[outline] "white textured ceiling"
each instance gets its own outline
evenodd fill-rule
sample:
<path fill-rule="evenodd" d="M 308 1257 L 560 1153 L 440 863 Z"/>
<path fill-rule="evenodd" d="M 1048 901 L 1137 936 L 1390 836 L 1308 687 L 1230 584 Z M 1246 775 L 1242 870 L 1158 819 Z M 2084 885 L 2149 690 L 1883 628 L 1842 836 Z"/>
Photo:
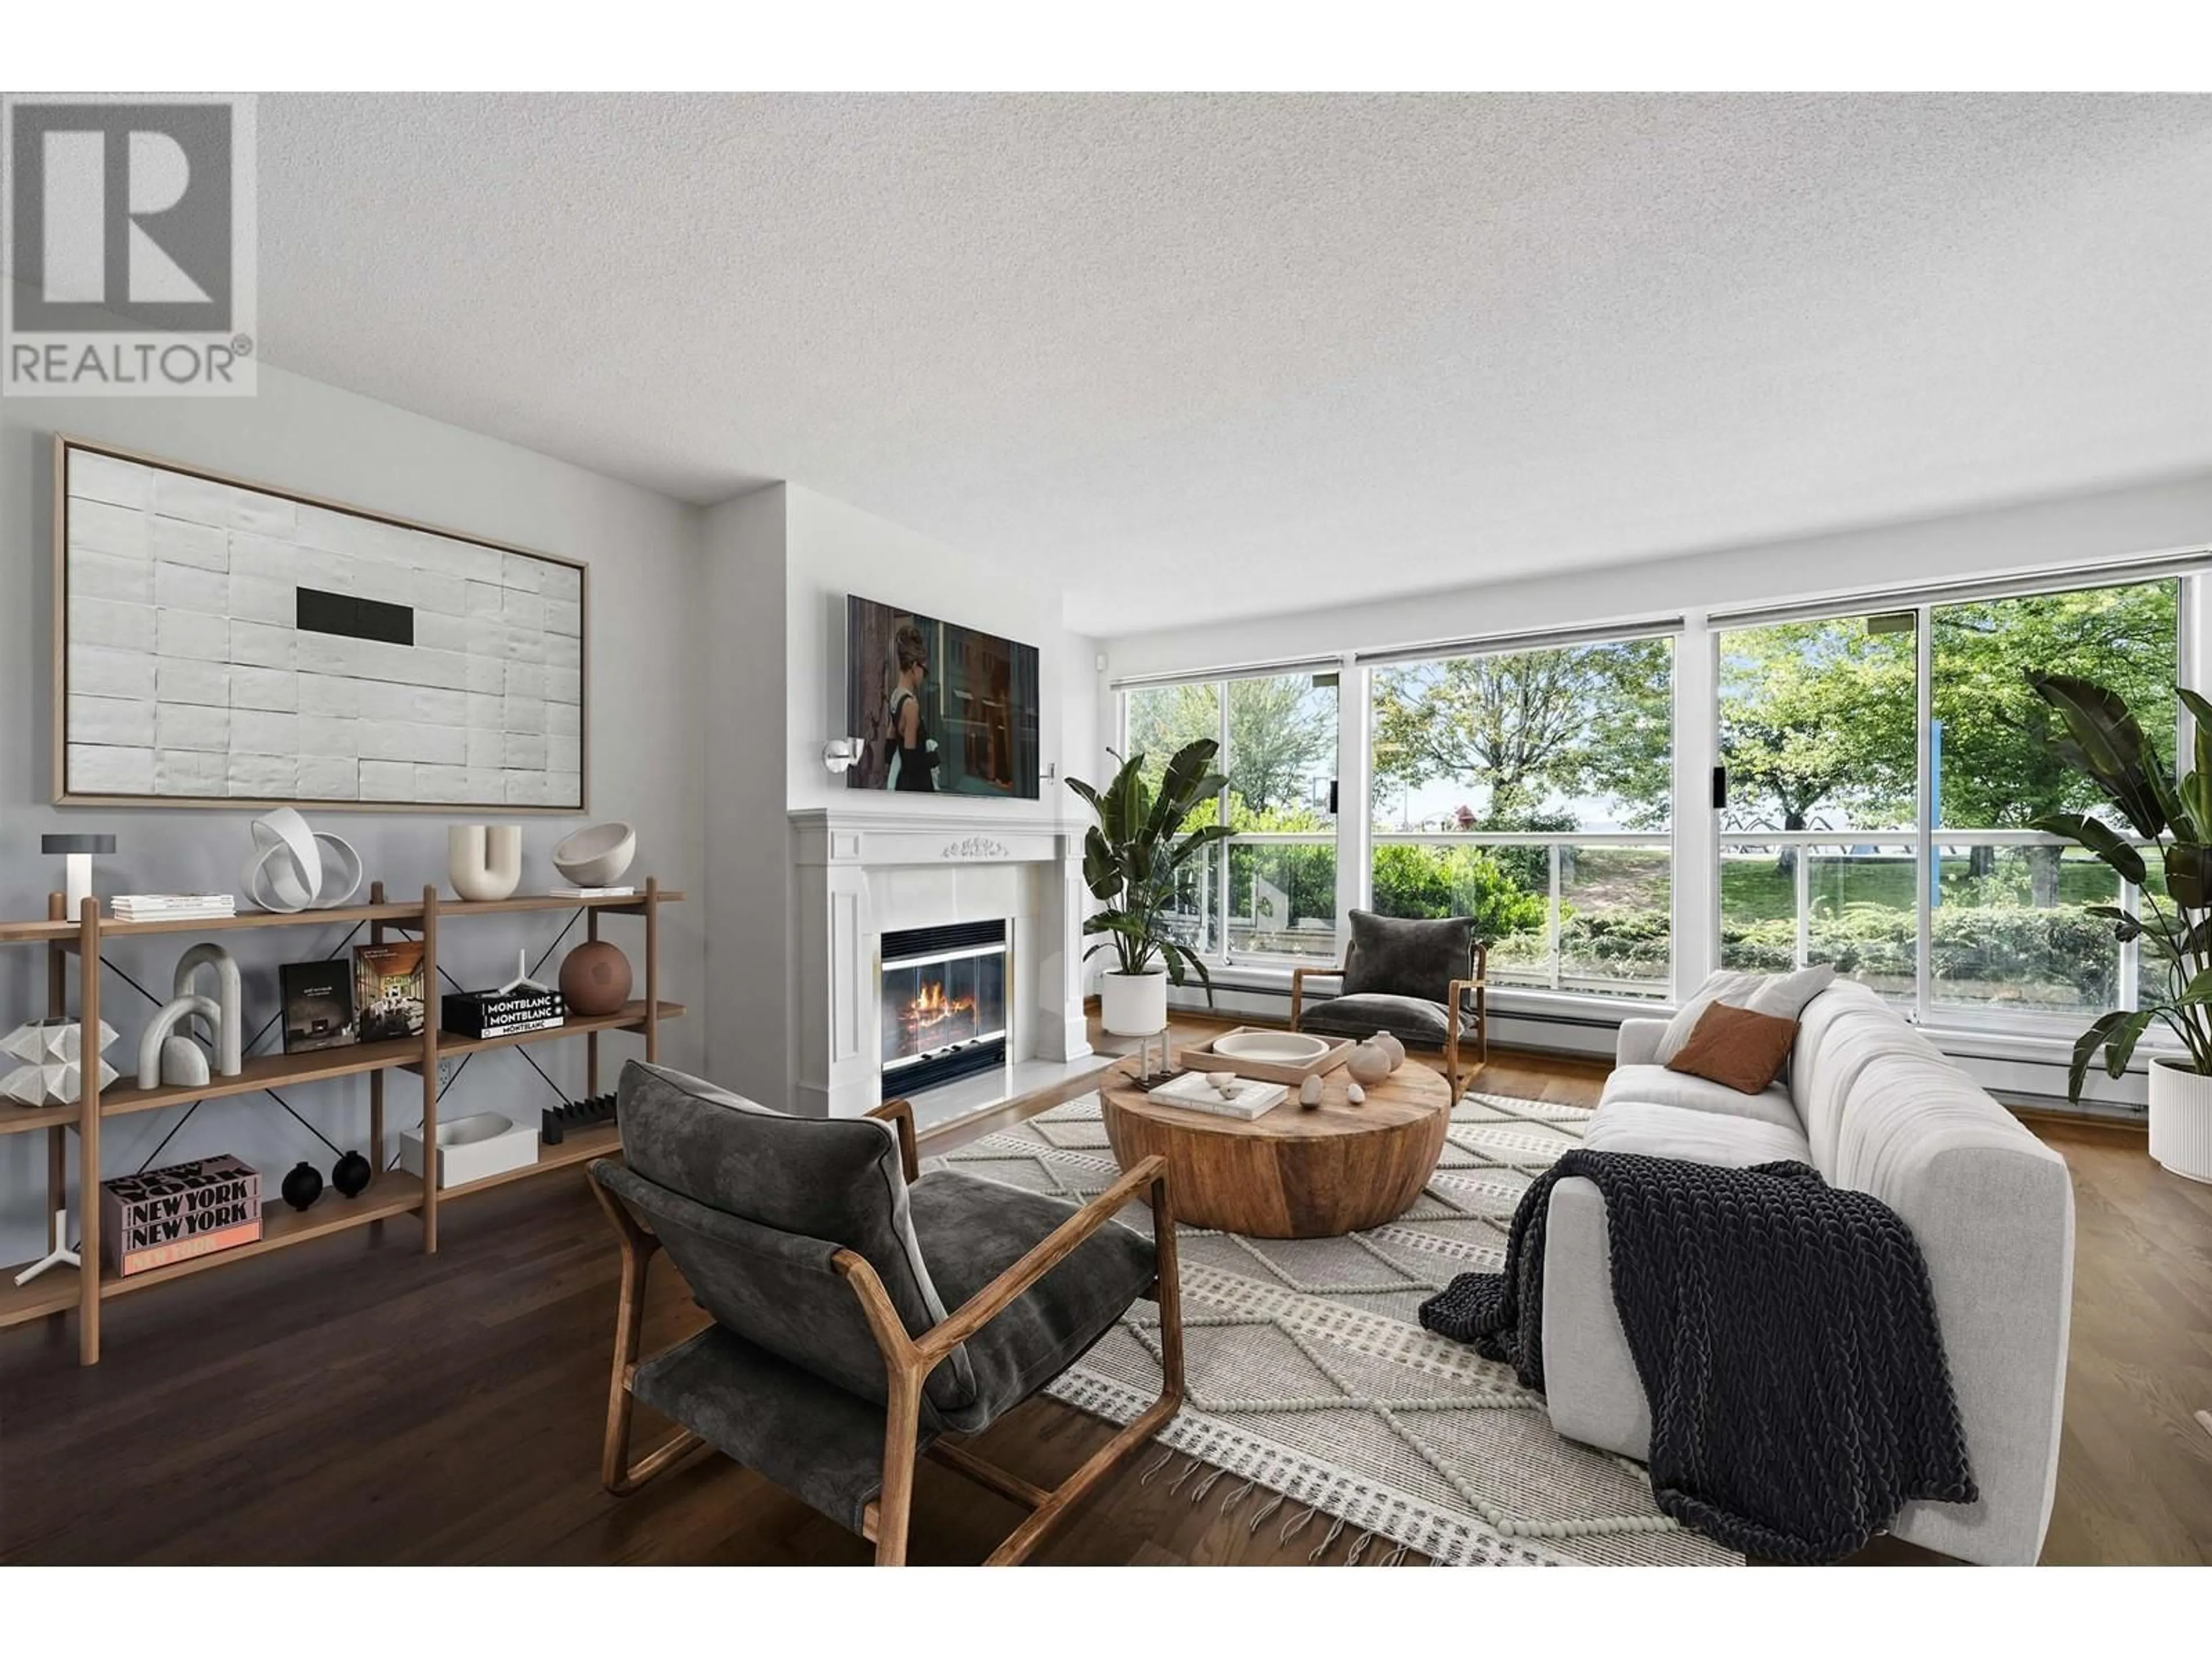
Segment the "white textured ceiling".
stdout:
<path fill-rule="evenodd" d="M 1098 633 L 1626 559 L 2068 490 L 2212 464 L 2212 100 L 2056 96 L 599 97 L 313 95 L 264 99 L 260 154 L 262 336 L 280 366 L 702 502 L 782 477 L 1064 585 L 1071 624 Z"/>

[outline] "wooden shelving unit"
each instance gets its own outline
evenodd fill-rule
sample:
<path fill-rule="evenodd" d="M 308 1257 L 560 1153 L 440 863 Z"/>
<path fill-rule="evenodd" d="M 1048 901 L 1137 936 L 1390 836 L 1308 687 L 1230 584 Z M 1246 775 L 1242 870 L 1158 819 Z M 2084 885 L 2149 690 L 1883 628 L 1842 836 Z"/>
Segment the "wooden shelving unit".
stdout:
<path fill-rule="evenodd" d="M 600 1091 L 599 1038 L 614 1031 L 641 1034 L 646 1060 L 657 1060 L 659 1023 L 684 1014 L 684 1006 L 659 999 L 659 924 L 660 906 L 684 897 L 648 879 L 640 895 L 594 901 L 534 895 L 485 902 L 447 902 L 426 887 L 420 902 L 391 902 L 375 883 L 368 904 L 286 914 L 253 912 L 216 921 L 122 922 L 103 918 L 94 898 L 72 921 L 60 894 L 50 895 L 47 920 L 0 923 L 0 944 L 45 945 L 48 956 L 48 1017 L 66 1018 L 70 979 L 78 981 L 78 1018 L 89 1030 L 100 1020 L 101 947 L 105 939 L 155 933 L 207 933 L 289 925 L 367 924 L 374 943 L 392 927 L 417 931 L 424 945 L 425 1030 L 422 1036 L 301 1054 L 248 1057 L 240 1075 L 190 1086 L 99 1088 L 96 1073 L 88 1077 L 82 1099 L 68 1106 L 26 1109 L 0 1104 L 0 1134 L 47 1131 L 47 1213 L 64 1207 L 69 1133 L 78 1134 L 81 1197 L 76 1218 L 86 1270 L 53 1269 L 22 1287 L 12 1283 L 16 1267 L 0 1269 L 0 1328 L 77 1310 L 81 1364 L 98 1364 L 102 1302 L 356 1227 L 412 1213 L 421 1219 L 424 1252 L 436 1250 L 438 1211 L 452 1200 L 617 1152 L 620 1139 L 612 1126 L 572 1133 L 557 1146 L 542 1146 L 536 1164 L 441 1191 L 434 1182 L 435 1159 L 422 1180 L 384 1170 L 386 1076 L 396 1069 L 420 1076 L 425 1142 L 436 1134 L 440 1060 L 580 1035 L 586 1040 L 588 1091 Z M 365 1073 L 369 1077 L 372 1184 L 352 1200 L 331 1192 L 306 1212 L 294 1211 L 272 1196 L 264 1205 L 261 1240 L 122 1279 L 100 1266 L 100 1128 L 105 1120 L 194 1102 Z M 603 915 L 635 915 L 644 919 L 644 995 L 611 1015 L 572 1018 L 559 1028 L 488 1038 L 468 1038 L 439 1030 L 437 945 L 440 926 L 475 917 L 556 910 L 583 910 L 588 939 L 597 940 Z"/>

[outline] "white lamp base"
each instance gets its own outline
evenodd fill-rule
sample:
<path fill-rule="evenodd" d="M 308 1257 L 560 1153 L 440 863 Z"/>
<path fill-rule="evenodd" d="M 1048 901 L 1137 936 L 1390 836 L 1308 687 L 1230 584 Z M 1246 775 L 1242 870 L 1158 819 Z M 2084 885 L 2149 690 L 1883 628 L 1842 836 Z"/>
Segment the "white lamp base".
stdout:
<path fill-rule="evenodd" d="M 64 1266 L 82 1267 L 81 1254 L 67 1245 L 67 1211 L 64 1209 L 55 1212 L 52 1234 L 54 1247 L 45 1258 L 28 1266 L 15 1276 L 14 1283 L 20 1287 L 52 1268 Z M 78 855 L 70 855 L 73 862 Z"/>

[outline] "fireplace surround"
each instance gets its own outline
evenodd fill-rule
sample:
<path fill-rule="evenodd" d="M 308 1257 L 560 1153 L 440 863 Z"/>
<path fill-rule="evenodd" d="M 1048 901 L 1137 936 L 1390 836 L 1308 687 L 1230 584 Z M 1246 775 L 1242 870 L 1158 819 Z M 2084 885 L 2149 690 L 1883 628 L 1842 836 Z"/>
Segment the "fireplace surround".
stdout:
<path fill-rule="evenodd" d="M 886 1030 L 900 1016 L 885 993 L 886 937 L 909 931 L 994 923 L 1004 932 L 1003 1077 L 1010 1092 L 1096 1066 L 1087 1039 L 1080 927 L 1089 892 L 1081 876 L 1081 827 L 1036 817 L 896 810 L 888 799 L 837 810 L 795 811 L 789 816 L 793 882 L 793 1105 L 806 1115 L 857 1116 L 887 1097 L 922 1092 L 908 1078 L 884 1070 Z M 981 1073 L 939 1093 L 980 1108 L 992 1093 Z"/>

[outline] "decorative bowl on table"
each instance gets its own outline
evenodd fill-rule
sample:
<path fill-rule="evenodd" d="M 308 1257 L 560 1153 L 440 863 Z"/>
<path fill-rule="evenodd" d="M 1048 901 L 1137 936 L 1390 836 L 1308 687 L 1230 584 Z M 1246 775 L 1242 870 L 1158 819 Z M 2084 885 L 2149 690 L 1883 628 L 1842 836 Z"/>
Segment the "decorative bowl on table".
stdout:
<path fill-rule="evenodd" d="M 1223 1036 L 1211 1046 L 1213 1053 L 1230 1058 L 1295 1066 L 1306 1064 L 1326 1054 L 1331 1045 L 1316 1036 L 1297 1033 L 1267 1031 L 1239 1031 Z"/>

